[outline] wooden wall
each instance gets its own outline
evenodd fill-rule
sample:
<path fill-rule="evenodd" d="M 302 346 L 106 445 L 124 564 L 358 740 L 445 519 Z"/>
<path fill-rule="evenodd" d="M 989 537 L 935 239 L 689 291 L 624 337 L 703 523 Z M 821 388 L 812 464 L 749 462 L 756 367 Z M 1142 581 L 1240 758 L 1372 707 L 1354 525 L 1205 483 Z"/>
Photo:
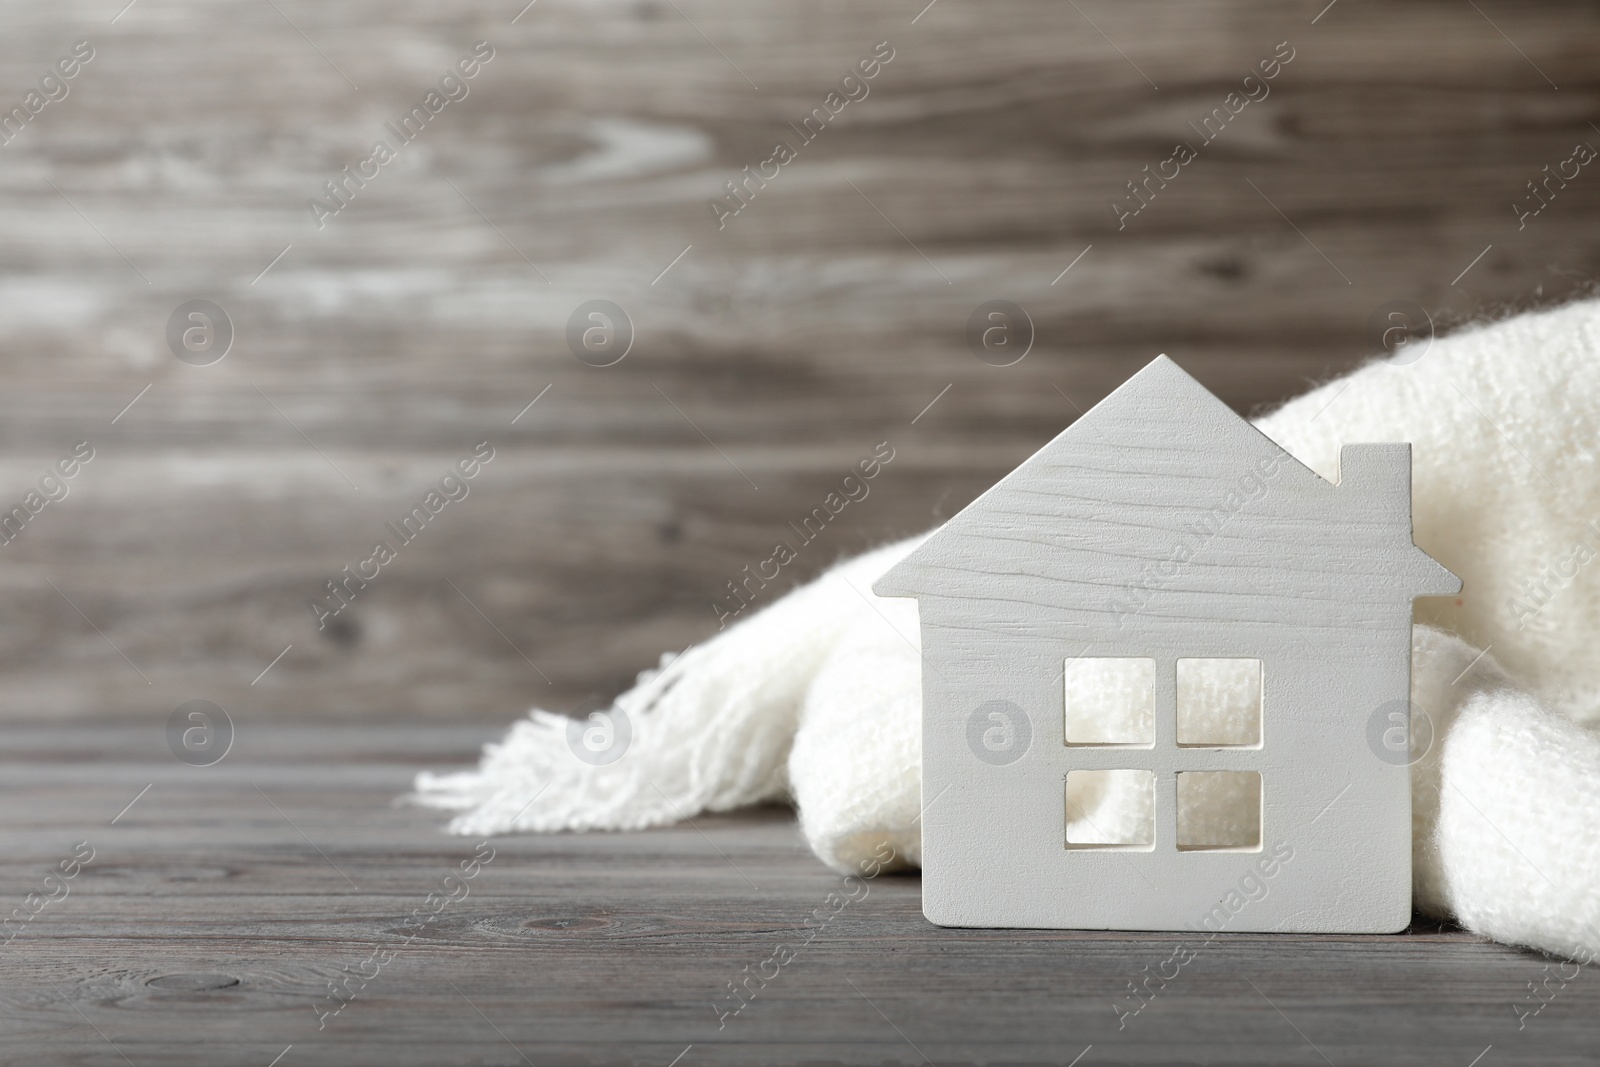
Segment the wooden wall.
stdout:
<path fill-rule="evenodd" d="M 534 701 L 565 709 L 716 629 L 711 600 L 881 440 L 896 450 L 883 474 L 785 574 L 796 583 L 842 556 L 946 518 L 1159 351 L 1169 353 L 1242 411 L 1270 403 L 1370 356 L 1367 319 L 1386 300 L 1418 301 L 1441 325 L 1588 290 L 1599 262 L 1600 174 L 1584 170 L 1521 230 L 1511 203 L 1583 139 L 1600 147 L 1600 10 L 1577 2 L 1155 2 L 662 0 L 510 0 L 191 1 L 0 2 L 0 107 L 15 107 L 55 60 L 86 38 L 95 56 L 0 153 L 0 506 L 20 501 L 50 463 L 86 439 L 96 456 L 0 553 L 0 716 L 160 721 L 179 701 L 206 697 L 241 717 L 510 719 Z M 329 627 L 319 630 L 308 602 L 483 439 L 496 457 Z M 321 230 L 306 205 L 482 39 L 495 58 Z M 720 231 L 708 204 L 746 164 L 755 164 L 883 41 L 894 59 Z M 1295 58 L 1121 230 L 1111 203 L 1208 115 L 1283 41 Z M 625 307 L 637 336 L 625 360 L 602 369 L 578 361 L 564 338 L 569 315 L 592 298 Z M 172 310 L 192 298 L 218 302 L 237 331 L 227 358 L 203 368 L 176 360 L 164 336 Z M 996 368 L 968 351 L 967 317 L 991 298 L 1024 306 L 1037 336 L 1021 363 Z"/>

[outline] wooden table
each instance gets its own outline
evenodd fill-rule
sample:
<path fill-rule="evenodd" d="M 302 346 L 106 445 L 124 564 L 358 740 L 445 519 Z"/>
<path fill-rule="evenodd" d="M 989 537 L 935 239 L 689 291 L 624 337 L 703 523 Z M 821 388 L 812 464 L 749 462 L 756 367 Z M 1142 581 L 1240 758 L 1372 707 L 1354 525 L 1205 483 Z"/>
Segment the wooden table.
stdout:
<path fill-rule="evenodd" d="M 1396 937 L 1223 935 L 1209 945 L 1172 935 L 945 930 L 922 920 L 917 877 L 886 875 L 847 892 L 857 899 L 829 909 L 843 882 L 811 857 L 783 809 L 711 817 L 651 833 L 500 837 L 474 878 L 444 886 L 479 842 L 443 835 L 438 814 L 394 804 L 418 769 L 461 766 L 494 731 L 463 727 L 286 727 L 242 722 L 232 751 L 208 769 L 179 764 L 150 730 L 105 724 L 88 727 L 6 727 L 0 734 L 4 897 L 15 907 L 86 840 L 94 857 L 0 952 L 0 1063 L 13 1064 L 259 1065 L 626 1064 L 669 1066 L 784 1064 L 1338 1064 L 1518 1065 L 1593 1064 L 1600 1049 L 1600 979 L 1586 970 L 1562 986 L 1554 962 L 1425 922 Z M 1121 1029 L 1113 1003 L 1134 1004 L 1126 985 L 1169 958 L 1180 940 L 1196 957 Z M 717 1008 L 747 969 L 777 975 L 720 1028 Z M 352 999 L 318 1029 L 328 983 L 354 971 Z M 1515 1005 L 1531 1005 L 1528 983 L 1548 979 L 1550 1002 L 1519 1031 Z M 782 943 L 797 949 L 785 966 L 763 965 Z M 408 915 L 439 913 L 408 935 Z M 801 929 L 816 909 L 832 918 Z M 374 951 L 394 952 L 373 973 Z"/>

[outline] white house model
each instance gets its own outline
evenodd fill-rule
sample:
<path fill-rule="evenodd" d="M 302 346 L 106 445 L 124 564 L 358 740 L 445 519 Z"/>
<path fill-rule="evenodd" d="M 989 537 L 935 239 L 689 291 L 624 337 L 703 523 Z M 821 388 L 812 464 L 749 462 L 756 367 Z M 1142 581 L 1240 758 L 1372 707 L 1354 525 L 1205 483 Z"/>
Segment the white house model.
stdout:
<path fill-rule="evenodd" d="M 961 512 L 874 585 L 877 594 L 918 599 L 923 653 L 923 909 L 929 921 L 945 926 L 1393 933 L 1411 916 L 1411 813 L 1407 745 L 1413 598 L 1458 593 L 1461 581 L 1412 543 L 1409 444 L 1345 445 L 1336 486 L 1299 463 L 1162 355 Z"/>

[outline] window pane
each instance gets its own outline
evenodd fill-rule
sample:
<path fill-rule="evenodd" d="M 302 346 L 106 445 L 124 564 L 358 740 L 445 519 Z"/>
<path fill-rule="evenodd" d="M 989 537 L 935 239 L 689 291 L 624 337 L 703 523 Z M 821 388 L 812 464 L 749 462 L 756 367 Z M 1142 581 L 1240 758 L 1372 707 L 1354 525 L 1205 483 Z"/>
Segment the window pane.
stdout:
<path fill-rule="evenodd" d="M 1262 781 L 1259 772 L 1208 771 L 1204 772 L 1178 772 L 1177 777 L 1177 846 L 1179 850 L 1260 849 L 1261 843 Z"/>
<path fill-rule="evenodd" d="M 1176 679 L 1176 740 L 1178 745 L 1259 747 L 1262 742 L 1262 663 L 1258 659 L 1191 658 L 1177 660 Z"/>
<path fill-rule="evenodd" d="M 1154 773 L 1148 770 L 1077 770 L 1068 772 L 1065 789 L 1065 840 L 1067 848 L 1119 847 L 1149 850 L 1154 840 Z"/>
<path fill-rule="evenodd" d="M 1067 745 L 1152 745 L 1154 741 L 1154 699 L 1155 661 L 1147 658 L 1080 658 L 1067 662 L 1064 677 L 1064 740 Z"/>

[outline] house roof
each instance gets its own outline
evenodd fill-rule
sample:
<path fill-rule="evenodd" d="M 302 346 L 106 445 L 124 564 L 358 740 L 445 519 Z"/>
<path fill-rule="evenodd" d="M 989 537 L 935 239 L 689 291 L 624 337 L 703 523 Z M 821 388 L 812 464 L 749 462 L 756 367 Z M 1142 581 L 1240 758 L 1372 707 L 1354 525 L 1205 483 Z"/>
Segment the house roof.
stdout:
<path fill-rule="evenodd" d="M 879 596 L 958 596 L 973 601 L 1013 600 L 1112 615 L 1149 611 L 1226 618 L 1231 609 L 1259 616 L 1259 608 L 1238 607 L 1254 591 L 1297 601 L 1368 606 L 1459 592 L 1460 580 L 1412 543 L 1409 444 L 1345 445 L 1337 486 L 1303 466 L 1164 355 L 1154 360 L 944 525 L 873 586 Z"/>

